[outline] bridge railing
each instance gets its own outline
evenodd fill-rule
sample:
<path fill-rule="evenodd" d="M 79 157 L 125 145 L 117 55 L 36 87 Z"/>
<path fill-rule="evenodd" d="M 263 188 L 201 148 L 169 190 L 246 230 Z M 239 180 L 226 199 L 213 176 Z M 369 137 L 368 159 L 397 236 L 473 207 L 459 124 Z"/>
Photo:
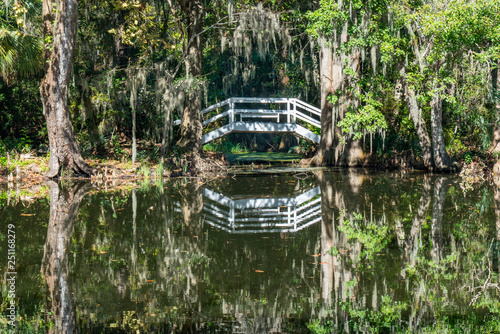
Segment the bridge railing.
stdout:
<path fill-rule="evenodd" d="M 228 125 L 237 122 L 250 122 L 260 121 L 282 123 L 295 123 L 299 120 L 319 128 L 321 127 L 320 118 L 321 110 L 296 98 L 261 98 L 233 97 L 213 105 L 202 110 L 203 119 L 203 126 L 206 126 L 216 121 L 226 118 Z M 173 123 L 178 126 L 182 121 L 178 120 Z"/>

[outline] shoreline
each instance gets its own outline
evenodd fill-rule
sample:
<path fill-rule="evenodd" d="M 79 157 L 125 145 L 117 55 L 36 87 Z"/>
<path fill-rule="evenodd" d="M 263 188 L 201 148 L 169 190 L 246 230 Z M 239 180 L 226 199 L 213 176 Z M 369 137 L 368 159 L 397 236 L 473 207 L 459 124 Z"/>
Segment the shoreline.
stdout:
<path fill-rule="evenodd" d="M 385 161 L 366 161 L 348 166 L 315 166 L 307 163 L 310 159 L 299 159 L 295 157 L 291 160 L 282 160 L 271 158 L 267 160 L 252 160 L 246 159 L 234 160 L 234 153 L 231 160 L 227 159 L 224 153 L 205 152 L 204 157 L 201 158 L 201 168 L 197 170 L 188 167 L 185 159 L 175 157 L 166 160 L 163 167 L 158 163 L 148 161 L 136 162 L 134 166 L 129 162 L 125 162 L 113 159 L 86 159 L 87 163 L 96 170 L 96 174 L 89 177 L 64 175 L 55 179 L 49 178 L 43 175 L 48 169 L 48 158 L 28 156 L 15 160 L 9 171 L 6 167 L 0 168 L 0 184 L 20 183 L 27 186 L 41 183 L 45 181 L 54 180 L 88 181 L 99 184 L 114 181 L 141 181 L 156 182 L 160 180 L 182 177 L 206 178 L 223 177 L 229 174 L 249 173 L 267 173 L 265 169 L 286 168 L 296 168 L 298 172 L 312 171 L 318 168 L 333 168 L 341 170 L 348 169 L 359 169 L 377 171 L 392 171 L 396 170 L 409 171 L 416 171 L 433 174 L 443 173 L 450 174 L 481 174 L 483 178 L 490 178 L 494 173 L 494 167 L 497 162 L 492 158 L 467 163 L 461 162 L 462 168 L 456 171 L 440 172 L 426 170 L 420 165 L 409 164 L 402 160 L 398 163 L 392 158 Z M 257 155 L 254 151 L 248 155 Z"/>

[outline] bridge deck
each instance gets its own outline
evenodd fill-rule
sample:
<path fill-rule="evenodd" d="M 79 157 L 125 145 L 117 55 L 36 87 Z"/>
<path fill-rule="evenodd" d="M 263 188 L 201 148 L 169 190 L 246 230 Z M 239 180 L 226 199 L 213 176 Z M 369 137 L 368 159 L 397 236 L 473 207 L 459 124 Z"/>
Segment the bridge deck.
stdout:
<path fill-rule="evenodd" d="M 320 136 L 305 128 L 295 123 L 274 123 L 254 122 L 250 123 L 242 122 L 236 122 L 225 125 L 204 135 L 202 141 L 204 144 L 233 132 L 241 132 L 264 133 L 293 133 L 317 143 L 320 141 Z"/>

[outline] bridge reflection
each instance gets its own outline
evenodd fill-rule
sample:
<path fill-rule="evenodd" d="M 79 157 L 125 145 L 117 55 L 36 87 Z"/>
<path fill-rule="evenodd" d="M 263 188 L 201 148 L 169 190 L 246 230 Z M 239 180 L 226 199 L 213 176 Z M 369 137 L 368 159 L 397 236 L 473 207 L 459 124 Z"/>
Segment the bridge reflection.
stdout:
<path fill-rule="evenodd" d="M 258 233 L 296 232 L 321 221 L 321 194 L 320 187 L 318 186 L 300 194 L 288 197 L 259 197 L 240 199 L 233 199 L 219 192 L 206 188 L 202 188 L 203 200 L 203 209 L 204 221 L 209 224 L 224 231 L 237 234 Z M 177 210 L 180 211 L 179 203 L 176 203 Z"/>

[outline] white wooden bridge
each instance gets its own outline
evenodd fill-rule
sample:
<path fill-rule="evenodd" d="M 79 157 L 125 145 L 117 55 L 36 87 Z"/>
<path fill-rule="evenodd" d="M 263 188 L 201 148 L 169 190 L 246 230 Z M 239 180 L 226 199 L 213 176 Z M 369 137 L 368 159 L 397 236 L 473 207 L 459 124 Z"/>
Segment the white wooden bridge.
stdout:
<path fill-rule="evenodd" d="M 321 136 L 311 131 L 314 127 L 320 129 L 320 117 L 321 113 L 319 109 L 295 98 L 259 98 L 233 97 L 211 106 L 202 110 L 203 123 L 203 127 L 212 130 L 203 135 L 202 142 L 204 144 L 233 132 L 274 133 L 291 133 L 312 141 L 318 143 Z M 176 120 L 173 125 L 179 125 L 182 121 Z M 216 125 L 208 127 L 212 122 Z"/>
<path fill-rule="evenodd" d="M 321 221 L 321 203 L 320 188 L 318 186 L 295 197 L 288 198 L 257 198 L 239 199 L 235 200 L 207 188 L 203 189 L 204 204 L 203 209 L 206 222 L 213 226 L 231 233 L 243 234 L 249 233 L 295 232 Z"/>

